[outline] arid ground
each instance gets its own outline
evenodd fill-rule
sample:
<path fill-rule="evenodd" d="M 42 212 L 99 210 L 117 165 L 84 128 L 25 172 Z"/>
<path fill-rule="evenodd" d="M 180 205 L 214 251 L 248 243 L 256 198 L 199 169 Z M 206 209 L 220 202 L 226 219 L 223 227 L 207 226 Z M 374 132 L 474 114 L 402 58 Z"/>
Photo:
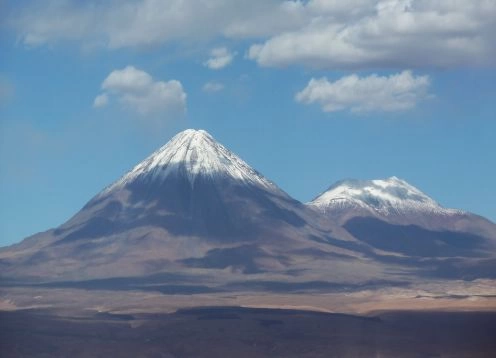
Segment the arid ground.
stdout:
<path fill-rule="evenodd" d="M 88 312 L 84 315 L 59 315 L 43 310 L 0 312 L 0 349 L 3 357 L 224 357 L 459 357 L 490 357 L 496 350 L 496 312 L 471 312 L 393 311 L 367 316 L 361 316 L 294 310 L 229 307 L 216 307 L 181 310 L 171 314 L 116 314 Z"/>
<path fill-rule="evenodd" d="M 491 357 L 496 351 L 496 286 L 492 280 L 477 280 L 471 282 L 459 281 L 448 283 L 434 282 L 417 286 L 381 288 L 366 288 L 349 291 L 330 290 L 326 292 L 306 290 L 287 292 L 230 292 L 184 293 L 185 289 L 174 286 L 154 291 L 40 287 L 2 287 L 0 291 L 0 352 L 3 357 L 271 357 Z"/>

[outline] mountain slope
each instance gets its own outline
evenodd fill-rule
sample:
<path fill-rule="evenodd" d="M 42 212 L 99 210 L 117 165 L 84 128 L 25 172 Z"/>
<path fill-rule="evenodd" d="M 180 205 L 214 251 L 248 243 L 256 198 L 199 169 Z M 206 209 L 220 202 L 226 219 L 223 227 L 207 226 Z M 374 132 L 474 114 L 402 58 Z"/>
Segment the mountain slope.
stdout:
<path fill-rule="evenodd" d="M 284 207 L 300 207 L 299 203 L 291 198 L 285 193 L 212 138 L 206 131 L 185 130 L 174 137 L 171 141 L 147 158 L 116 182 L 104 190 L 89 202 L 78 215 L 60 229 L 66 230 L 87 217 L 95 218 L 95 213 L 106 221 L 97 222 L 95 229 L 104 231 L 108 223 L 108 231 L 114 231 L 145 224 L 156 224 L 163 227 L 173 234 L 183 235 L 200 234 L 216 239 L 221 237 L 231 242 L 248 233 L 250 227 L 254 227 L 252 222 L 253 216 L 248 214 L 251 206 L 264 213 L 267 218 L 296 225 L 303 225 L 303 221 L 296 213 Z M 93 232 L 93 227 L 78 230 Z M 77 234 L 72 234 L 71 239 L 77 238 Z"/>
<path fill-rule="evenodd" d="M 434 230 L 448 230 L 473 232 L 491 237 L 495 234 L 494 229 L 494 224 L 483 218 L 468 212 L 455 209 L 445 208 L 417 188 L 403 180 L 396 177 L 391 177 L 386 179 L 370 180 L 346 180 L 335 183 L 326 191 L 308 203 L 311 207 L 342 224 L 354 217 L 374 217 L 392 224 L 405 225 L 415 225 Z"/>
<path fill-rule="evenodd" d="M 215 140 L 205 131 L 187 130 L 178 134 L 166 144 L 88 202 L 79 213 L 58 228 L 30 238 L 11 248 L 0 251 L 0 261 L 7 276 L 36 276 L 73 279 L 152 274 L 159 272 L 192 272 L 196 270 L 203 274 L 210 269 L 239 273 L 284 272 L 304 267 L 298 265 L 314 258 L 322 259 L 334 256 L 337 260 L 362 256 L 362 252 L 347 248 L 346 241 L 350 237 L 345 230 L 319 217 L 315 212 L 291 197 Z M 333 246 L 328 240 L 340 237 Z"/>
<path fill-rule="evenodd" d="M 420 213 L 424 214 L 449 215 L 461 214 L 461 211 L 444 208 L 439 204 L 418 189 L 403 180 L 396 177 L 392 177 L 382 180 L 346 180 L 338 182 L 332 186 L 309 203 L 324 212 L 329 212 L 343 210 L 349 208 L 361 210 L 379 215 L 385 217 L 398 217 L 412 215 Z"/>
<path fill-rule="evenodd" d="M 347 180 L 336 183 L 309 203 L 309 207 L 326 216 L 329 221 L 337 222 L 358 240 L 383 253 L 398 255 L 395 261 L 414 262 L 421 258 L 425 264 L 427 259 L 451 258 L 492 257 L 496 248 L 496 225 L 481 217 L 461 210 L 445 208 L 418 189 L 401 179 L 392 177 L 384 180 Z M 444 264 L 441 260 L 437 264 Z"/>

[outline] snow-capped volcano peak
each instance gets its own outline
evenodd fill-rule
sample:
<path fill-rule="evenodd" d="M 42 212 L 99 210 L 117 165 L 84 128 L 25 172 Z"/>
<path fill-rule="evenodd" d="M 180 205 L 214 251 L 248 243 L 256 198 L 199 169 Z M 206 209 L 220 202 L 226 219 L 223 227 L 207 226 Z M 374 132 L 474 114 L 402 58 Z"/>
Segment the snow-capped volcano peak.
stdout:
<path fill-rule="evenodd" d="M 446 209 L 415 187 L 403 180 L 394 176 L 386 179 L 368 180 L 357 180 L 353 179 L 341 181 L 333 185 L 325 192 L 320 195 L 311 202 L 309 204 L 325 212 L 335 209 L 352 208 L 360 208 L 369 210 L 383 215 L 400 214 L 412 212 L 427 212 L 444 213 L 448 214 L 457 212 L 456 210 Z"/>
<path fill-rule="evenodd" d="M 167 143 L 136 166 L 119 180 L 109 187 L 105 192 L 117 187 L 123 186 L 138 179 L 151 182 L 164 179 L 173 174 L 186 175 L 192 186 L 198 176 L 214 177 L 219 176 L 230 177 L 241 182 L 253 184 L 274 190 L 276 186 L 252 168 L 237 156 L 215 140 L 209 133 L 203 130 L 188 129 L 177 134 Z"/>

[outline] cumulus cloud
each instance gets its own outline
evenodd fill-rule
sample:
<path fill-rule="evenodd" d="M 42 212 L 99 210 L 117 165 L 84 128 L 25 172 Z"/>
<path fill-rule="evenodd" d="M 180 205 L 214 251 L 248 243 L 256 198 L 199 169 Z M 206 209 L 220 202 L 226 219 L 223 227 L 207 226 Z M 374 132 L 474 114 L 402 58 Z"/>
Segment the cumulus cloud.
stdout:
<path fill-rule="evenodd" d="M 384 111 L 388 112 L 409 110 L 414 107 L 421 100 L 425 99 L 428 95 L 428 89 L 430 85 L 430 78 L 426 76 L 414 76 L 410 70 L 388 76 L 379 76 L 375 74 L 365 77 L 360 77 L 355 74 L 343 77 L 333 82 L 325 78 L 316 79 L 312 78 L 304 89 L 296 94 L 295 98 L 298 103 L 309 104 L 318 103 L 324 112 L 330 112 L 348 110 L 355 112 L 361 112 Z"/>
<path fill-rule="evenodd" d="M 230 51 L 225 47 L 218 47 L 220 48 L 215 48 L 211 50 L 210 54 L 210 58 L 204 63 L 205 66 L 213 70 L 218 70 L 223 68 L 231 64 L 236 54 L 236 53 Z"/>
<path fill-rule="evenodd" d="M 222 83 L 214 81 L 210 81 L 206 83 L 205 83 L 202 88 L 203 91 L 209 93 L 213 93 L 221 91 L 224 89 L 224 85 Z"/>
<path fill-rule="evenodd" d="M 308 2 L 308 11 L 319 9 L 318 14 L 309 17 L 313 19 L 300 28 L 278 34 L 261 43 L 253 45 L 249 48 L 248 56 L 263 66 L 286 66 L 296 64 L 317 68 L 342 69 L 426 67 L 451 67 L 469 65 L 492 65 L 496 49 L 492 36 L 496 29 L 496 2 L 482 0 L 477 2 L 448 0 L 386 0 L 376 1 L 356 0 L 349 2 L 343 2 L 318 0 Z M 361 4 L 360 11 L 353 12 L 355 3 Z M 335 14 L 350 10 L 347 16 L 340 17 Z"/>
<path fill-rule="evenodd" d="M 186 95 L 180 82 L 176 80 L 164 81 L 156 81 L 146 72 L 132 66 L 128 66 L 123 69 L 112 71 L 103 82 L 101 86 L 103 93 L 97 96 L 94 101 L 94 107 L 104 107 L 109 101 L 109 97 L 115 97 L 120 104 L 142 115 L 172 113 L 176 114 L 185 112 L 186 108 Z"/>
<path fill-rule="evenodd" d="M 209 40 L 218 36 L 237 38 L 267 35 L 290 29 L 297 23 L 301 23 L 302 14 L 298 10 L 301 6 L 298 1 L 264 0 L 219 0 L 209 1 L 187 0 L 142 0 L 102 1 L 90 0 L 82 2 L 77 0 L 48 0 L 41 2 L 31 1 L 29 6 L 24 6 L 10 22 L 17 31 L 22 41 L 27 45 L 36 46 L 64 41 L 79 41 L 99 44 L 111 48 L 160 45 L 173 41 L 188 41 Z"/>
<path fill-rule="evenodd" d="M 209 1 L 187 0 L 140 0 L 104 1 L 49 0 L 41 2 L 32 1 L 30 6 L 23 6 L 9 21 L 25 44 L 35 46 L 63 41 L 76 41 L 88 46 L 101 46 L 109 49 L 142 46 L 161 46 L 172 42 L 207 41 L 222 39 L 252 41 L 247 56 L 262 66 L 278 67 L 292 65 L 301 65 L 314 68 L 345 69 L 442 67 L 473 66 L 493 66 L 496 53 L 496 42 L 492 39 L 496 29 L 496 2 L 492 0 L 465 1 L 455 0 L 258 0 L 221 0 Z"/>
<path fill-rule="evenodd" d="M 108 103 L 108 95 L 105 93 L 99 95 L 94 99 L 93 106 L 94 108 L 98 108 L 105 107 Z"/>

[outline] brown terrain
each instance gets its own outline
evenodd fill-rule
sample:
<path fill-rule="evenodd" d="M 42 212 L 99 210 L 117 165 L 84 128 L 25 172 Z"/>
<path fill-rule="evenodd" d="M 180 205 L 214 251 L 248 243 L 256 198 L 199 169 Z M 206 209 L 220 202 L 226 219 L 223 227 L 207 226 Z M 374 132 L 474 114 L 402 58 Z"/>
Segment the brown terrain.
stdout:
<path fill-rule="evenodd" d="M 491 280 L 479 280 L 472 282 L 433 282 L 429 284 L 407 287 L 369 289 L 341 292 L 312 292 L 303 290 L 290 293 L 260 292 L 221 292 L 189 294 L 153 291 L 34 287 L 5 287 L 0 290 L 0 350 L 2 357 L 208 357 L 415 357 L 491 357 L 496 350 L 496 284 Z"/>
<path fill-rule="evenodd" d="M 0 351 L 3 357 L 246 357 L 483 357 L 492 357 L 496 349 L 496 312 L 424 312 L 394 311 L 366 316 L 359 316 L 295 310 L 242 308 L 236 307 L 205 307 L 178 311 L 171 314 L 115 314 L 88 312 L 83 315 L 69 315 L 61 316 L 42 310 L 7 312 L 0 312 Z"/>

